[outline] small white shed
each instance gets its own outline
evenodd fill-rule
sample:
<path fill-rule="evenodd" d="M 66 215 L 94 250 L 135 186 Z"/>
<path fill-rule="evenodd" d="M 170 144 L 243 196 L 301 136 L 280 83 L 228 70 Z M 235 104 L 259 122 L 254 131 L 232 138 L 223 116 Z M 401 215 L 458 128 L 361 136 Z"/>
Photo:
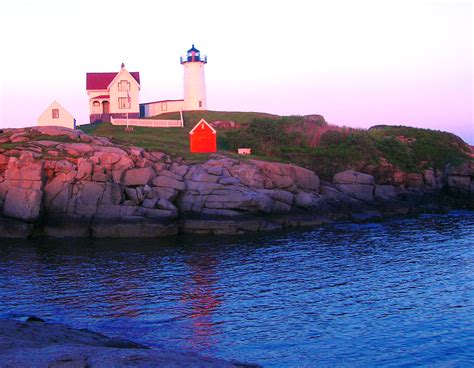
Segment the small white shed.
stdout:
<path fill-rule="evenodd" d="M 68 128 L 75 129 L 76 123 L 76 119 L 55 100 L 38 118 L 38 126 L 59 126 Z"/>
<path fill-rule="evenodd" d="M 238 154 L 241 155 L 250 155 L 251 153 L 251 148 L 238 148 Z"/>

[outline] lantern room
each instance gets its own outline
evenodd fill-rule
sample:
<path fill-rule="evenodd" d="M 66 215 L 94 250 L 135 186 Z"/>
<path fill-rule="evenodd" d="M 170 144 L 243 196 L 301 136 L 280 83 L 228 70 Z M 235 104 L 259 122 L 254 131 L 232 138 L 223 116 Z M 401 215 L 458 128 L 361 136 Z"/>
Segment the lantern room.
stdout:
<path fill-rule="evenodd" d="M 185 56 L 181 56 L 180 60 L 181 64 L 184 64 L 190 62 L 198 62 L 207 63 L 207 56 L 205 55 L 201 55 L 200 52 L 193 44 L 191 49 L 188 50 L 186 55 Z"/>

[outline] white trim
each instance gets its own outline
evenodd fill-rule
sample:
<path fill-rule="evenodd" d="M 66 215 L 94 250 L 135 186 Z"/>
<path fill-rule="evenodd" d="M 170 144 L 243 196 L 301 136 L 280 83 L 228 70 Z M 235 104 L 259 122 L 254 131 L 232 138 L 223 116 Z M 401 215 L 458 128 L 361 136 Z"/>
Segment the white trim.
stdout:
<path fill-rule="evenodd" d="M 190 134 L 194 134 L 194 130 L 202 123 L 206 124 L 212 131 L 213 134 L 215 134 L 217 133 L 215 129 L 208 123 L 203 119 L 201 119 L 193 128 L 189 133 Z"/>

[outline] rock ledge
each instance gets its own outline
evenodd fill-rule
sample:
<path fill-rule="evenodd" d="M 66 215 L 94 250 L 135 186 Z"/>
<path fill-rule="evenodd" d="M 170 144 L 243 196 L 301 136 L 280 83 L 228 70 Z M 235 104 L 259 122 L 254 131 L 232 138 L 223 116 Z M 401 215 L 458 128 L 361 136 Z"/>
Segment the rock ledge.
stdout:
<path fill-rule="evenodd" d="M 177 367 L 181 366 L 196 367 L 260 367 L 256 365 L 236 362 L 229 362 L 224 360 L 200 356 L 195 354 L 161 349 L 151 349 L 145 346 L 127 340 L 112 338 L 84 329 L 78 330 L 59 324 L 39 322 L 23 322 L 11 320 L 0 319 L 0 367 L 23 367 L 27 368 L 58 367 L 98 367 L 102 368 L 127 366 L 140 367 Z"/>

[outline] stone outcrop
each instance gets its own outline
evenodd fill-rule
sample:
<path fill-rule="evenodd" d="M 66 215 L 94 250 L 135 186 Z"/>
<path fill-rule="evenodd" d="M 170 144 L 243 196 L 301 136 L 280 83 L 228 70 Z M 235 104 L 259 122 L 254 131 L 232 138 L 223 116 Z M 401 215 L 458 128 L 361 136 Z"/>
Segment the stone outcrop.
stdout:
<path fill-rule="evenodd" d="M 6 216 L 30 222 L 38 220 L 41 208 L 41 203 L 44 175 L 43 162 L 36 159 L 36 155 L 29 152 L 23 152 L 19 158 L 13 157 L 9 158 L 7 167 L 4 173 L 4 180 L 1 184 L 0 194 L 3 198 L 3 212 Z"/>
<path fill-rule="evenodd" d="M 354 170 L 348 170 L 343 172 L 338 173 L 334 176 L 333 181 L 337 189 L 351 197 L 360 200 L 364 201 L 369 202 L 373 201 L 374 197 L 375 181 L 373 176 L 353 171 Z"/>
<path fill-rule="evenodd" d="M 450 201 L 432 202 L 433 195 L 454 197 L 456 207 L 473 207 L 474 179 L 474 165 L 470 163 L 448 168 L 444 171 L 428 169 L 420 173 L 398 173 L 397 179 L 388 184 L 375 182 L 374 176 L 350 170 L 336 174 L 331 182 L 321 182 L 314 172 L 294 165 L 257 160 L 237 159 L 214 154 L 207 162 L 188 164 L 182 159 L 173 160 L 166 153 L 135 147 L 117 145 L 106 138 L 89 136 L 80 131 L 54 127 L 40 127 L 4 131 L 0 136 L 0 142 L 9 143 L 22 138 L 14 149 L 0 149 L 0 237 L 26 237 L 35 234 L 59 237 L 150 237 L 167 236 L 183 232 L 210 233 L 238 233 L 250 231 L 261 231 L 343 218 L 363 219 L 366 213 L 398 214 L 422 208 L 434 208 L 442 202 L 449 205 Z M 40 134 L 41 140 L 34 140 Z"/>
<path fill-rule="evenodd" d="M 462 193 L 466 194 L 473 193 L 474 183 L 472 179 L 474 175 L 474 163 L 470 162 L 458 166 L 452 167 L 447 168 L 447 185 L 450 191 L 456 193 Z"/>
<path fill-rule="evenodd" d="M 109 337 L 86 329 L 75 329 L 59 324 L 47 323 L 40 319 L 31 317 L 25 322 L 12 320 L 0 319 L 0 366 L 5 367 L 121 367 L 129 366 L 138 367 L 177 367 L 181 366 L 194 367 L 260 367 L 257 365 L 206 357 L 179 351 L 168 350 L 164 348 L 152 349 L 144 345 L 127 340 Z"/>
<path fill-rule="evenodd" d="M 399 190 L 394 186 L 390 185 L 376 185 L 375 188 L 374 193 L 375 199 L 379 200 L 384 201 L 396 200 L 399 194 Z"/>
<path fill-rule="evenodd" d="M 0 217 L 0 238 L 25 238 L 29 237 L 32 233 L 34 229 L 33 224 L 26 222 L 9 218 L 4 218 Z"/>

